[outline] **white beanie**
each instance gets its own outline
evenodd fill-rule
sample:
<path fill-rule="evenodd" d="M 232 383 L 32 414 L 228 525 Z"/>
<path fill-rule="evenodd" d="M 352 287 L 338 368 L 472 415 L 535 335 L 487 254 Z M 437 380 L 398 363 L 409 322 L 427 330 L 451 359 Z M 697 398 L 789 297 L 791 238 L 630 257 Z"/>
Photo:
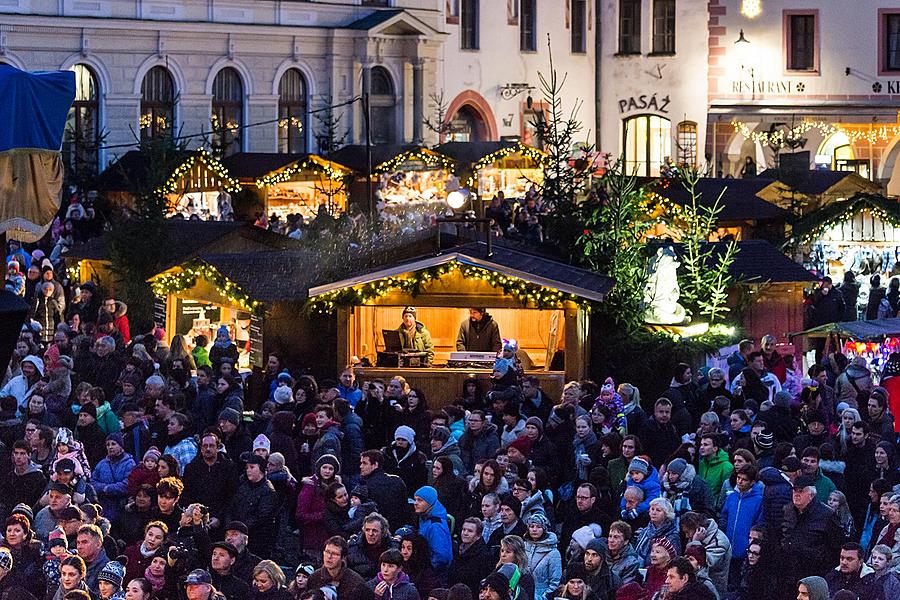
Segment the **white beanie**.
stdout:
<path fill-rule="evenodd" d="M 410 426 L 401 425 L 395 430 L 394 439 L 400 438 L 406 440 L 409 444 L 413 445 L 415 438 L 415 432 Z"/>
<path fill-rule="evenodd" d="M 572 534 L 572 538 L 582 549 L 586 549 L 587 545 L 596 537 L 600 537 L 599 535 L 595 535 L 595 531 L 589 524 L 578 529 Z"/>
<path fill-rule="evenodd" d="M 273 399 L 276 404 L 285 404 L 290 403 L 293 398 L 293 395 L 290 387 L 284 386 L 279 386 L 274 392 Z"/>
<path fill-rule="evenodd" d="M 270 451 L 271 447 L 269 438 L 263 434 L 260 434 L 254 439 L 253 444 L 253 449 L 254 451 L 261 448 L 267 450 L 265 451 Z"/>

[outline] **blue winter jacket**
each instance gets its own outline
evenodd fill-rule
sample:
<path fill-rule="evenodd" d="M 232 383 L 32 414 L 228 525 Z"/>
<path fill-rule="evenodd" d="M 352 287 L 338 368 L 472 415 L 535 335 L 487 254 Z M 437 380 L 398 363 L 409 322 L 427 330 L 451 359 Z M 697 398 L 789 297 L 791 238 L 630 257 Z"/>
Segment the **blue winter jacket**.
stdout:
<path fill-rule="evenodd" d="M 764 484 L 762 520 L 772 540 L 780 540 L 784 518 L 784 506 L 792 502 L 792 485 L 789 479 L 778 469 L 774 467 L 768 467 L 760 470 L 760 482 Z"/>
<path fill-rule="evenodd" d="M 358 387 L 354 386 L 349 388 L 339 384 L 337 387 L 340 397 L 347 400 L 353 409 L 363 397 L 362 390 Z"/>
<path fill-rule="evenodd" d="M 127 488 L 129 475 L 135 466 L 135 461 L 130 454 L 124 453 L 118 461 L 112 462 L 108 456 L 100 461 L 94 468 L 91 477 L 91 481 L 96 491 L 99 503 L 103 508 L 103 516 L 113 521 L 119 514 L 128 496 Z"/>
<path fill-rule="evenodd" d="M 749 542 L 749 534 L 751 527 L 762 520 L 763 498 L 763 486 L 762 482 L 756 482 L 747 492 L 741 493 L 735 489 L 727 494 L 721 514 L 720 523 L 732 545 L 732 558 L 745 558 Z"/>
<path fill-rule="evenodd" d="M 446 573 L 452 560 L 452 542 L 447 520 L 448 512 L 438 499 L 428 513 L 420 515 L 418 531 L 427 541 L 432 553 L 431 562 L 436 573 Z"/>
<path fill-rule="evenodd" d="M 639 483 L 634 482 L 630 474 L 626 475 L 625 482 L 626 487 L 634 486 L 640 489 L 644 492 L 644 500 L 636 507 L 639 514 L 648 513 L 651 500 L 661 497 L 661 490 L 659 478 L 659 474 L 655 467 L 651 466 L 649 476 Z M 624 495 L 620 502 L 620 508 L 623 512 L 626 506 Z"/>

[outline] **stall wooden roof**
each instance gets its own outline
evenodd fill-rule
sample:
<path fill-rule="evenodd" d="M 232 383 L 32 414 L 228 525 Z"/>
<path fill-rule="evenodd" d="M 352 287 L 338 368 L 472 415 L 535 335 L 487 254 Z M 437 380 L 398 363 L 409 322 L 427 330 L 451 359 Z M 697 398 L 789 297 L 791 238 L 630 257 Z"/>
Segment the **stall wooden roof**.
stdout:
<path fill-rule="evenodd" d="M 880 319 L 832 323 L 819 326 L 799 332 L 788 334 L 790 338 L 801 336 L 816 338 L 825 338 L 832 334 L 858 341 L 873 341 L 882 339 L 886 337 L 895 337 L 900 336 L 900 318 L 884 318 Z"/>
<path fill-rule="evenodd" d="M 136 186 L 146 185 L 147 179 L 152 175 L 147 154 L 137 150 L 133 150 L 124 154 L 106 168 L 97 178 L 96 186 L 99 191 L 122 192 L 131 190 Z M 174 186 L 174 176 L 181 170 L 187 170 L 198 163 L 210 170 L 226 189 L 235 190 L 240 188 L 239 182 L 222 163 L 213 157 L 206 150 L 198 150 L 178 152 L 176 161 L 178 165 L 173 169 L 173 173 L 166 174 L 167 179 L 163 185 L 164 193 L 178 191 Z"/>
<path fill-rule="evenodd" d="M 482 142 L 446 142 L 436 147 L 435 151 L 447 156 L 462 164 L 474 164 L 491 155 L 501 151 L 512 153 L 519 151 L 523 151 L 544 153 L 538 149 L 524 144 L 518 141 L 486 141 Z"/>
<path fill-rule="evenodd" d="M 834 202 L 826 205 L 803 218 L 793 225 L 791 237 L 787 240 L 786 245 L 795 244 L 807 241 L 820 234 L 826 229 L 842 221 L 849 219 L 862 210 L 868 210 L 895 226 L 900 226 L 900 201 L 877 194 L 858 193 L 847 199 Z"/>
<path fill-rule="evenodd" d="M 700 178 L 694 190 L 700 194 L 699 205 L 710 208 L 721 195 L 720 205 L 721 211 L 718 216 L 719 223 L 748 222 L 787 222 L 791 220 L 792 213 L 764 199 L 761 195 L 778 185 L 775 180 L 759 178 L 747 179 Z M 691 196 L 681 183 L 673 183 L 664 188 L 659 182 L 653 189 L 657 194 L 679 205 L 685 205 L 691 203 Z"/>
<path fill-rule="evenodd" d="M 579 268 L 541 256 L 505 247 L 496 248 L 492 254 L 488 255 L 486 243 L 474 242 L 462 246 L 446 250 L 436 255 L 426 256 L 398 263 L 342 280 L 310 288 L 309 293 L 310 298 L 338 290 L 372 282 L 382 279 L 454 262 L 473 266 L 520 279 L 536 285 L 545 286 L 592 301 L 602 301 L 613 287 L 615 281 L 606 275 Z"/>
<path fill-rule="evenodd" d="M 421 146 L 413 145 L 372 145 L 371 149 L 373 173 L 383 171 L 389 163 L 396 161 L 415 160 L 417 154 L 427 156 L 438 162 L 443 163 L 448 167 L 454 162 L 451 158 L 437 152 Z M 365 174 L 367 169 L 366 158 L 366 145 L 347 145 L 332 153 L 327 157 L 332 161 L 349 168 L 360 174 Z"/>

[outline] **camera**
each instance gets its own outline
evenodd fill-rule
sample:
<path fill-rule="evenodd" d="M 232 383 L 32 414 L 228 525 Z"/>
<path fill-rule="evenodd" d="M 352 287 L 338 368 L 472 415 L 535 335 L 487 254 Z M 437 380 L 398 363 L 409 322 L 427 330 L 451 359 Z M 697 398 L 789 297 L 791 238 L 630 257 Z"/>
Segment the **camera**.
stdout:
<path fill-rule="evenodd" d="M 169 557 L 173 560 L 180 560 L 188 558 L 190 555 L 191 550 L 186 546 L 182 544 L 173 544 L 169 549 L 168 553 Z"/>

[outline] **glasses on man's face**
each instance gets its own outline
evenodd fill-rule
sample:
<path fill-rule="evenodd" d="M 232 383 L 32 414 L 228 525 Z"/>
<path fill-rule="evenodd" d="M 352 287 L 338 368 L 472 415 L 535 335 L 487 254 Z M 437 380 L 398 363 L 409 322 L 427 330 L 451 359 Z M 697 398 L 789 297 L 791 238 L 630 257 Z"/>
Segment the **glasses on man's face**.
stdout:
<path fill-rule="evenodd" d="M 576 500 L 588 501 L 592 498 L 589 496 L 576 495 Z"/>
<path fill-rule="evenodd" d="M 341 552 L 330 551 L 326 549 L 324 552 L 325 555 L 333 557 L 341 557 Z"/>

